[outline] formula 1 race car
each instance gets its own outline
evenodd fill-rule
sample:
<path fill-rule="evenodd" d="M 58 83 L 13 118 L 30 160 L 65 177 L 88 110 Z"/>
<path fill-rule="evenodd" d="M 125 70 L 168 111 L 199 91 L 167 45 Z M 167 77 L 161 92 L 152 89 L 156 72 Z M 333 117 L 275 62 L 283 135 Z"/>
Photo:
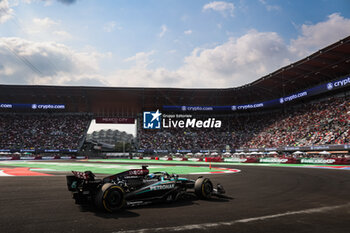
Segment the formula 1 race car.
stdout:
<path fill-rule="evenodd" d="M 96 176 L 90 171 L 80 172 L 72 171 L 73 175 L 66 175 L 68 190 L 73 193 L 73 198 L 77 204 L 81 204 L 89 202 L 93 203 L 99 208 L 110 212 L 114 212 L 122 209 L 128 206 L 143 205 L 163 201 L 175 201 L 190 193 L 194 194 L 201 199 L 208 199 L 214 196 L 221 198 L 229 198 L 224 196 L 225 190 L 219 183 L 215 189 L 212 183 L 208 178 L 199 177 L 198 179 L 194 180 L 182 178 L 175 174 L 170 175 L 166 172 L 160 172 L 150 173 L 146 166 L 142 166 L 142 169 L 133 169 L 100 179 L 96 179 Z"/>

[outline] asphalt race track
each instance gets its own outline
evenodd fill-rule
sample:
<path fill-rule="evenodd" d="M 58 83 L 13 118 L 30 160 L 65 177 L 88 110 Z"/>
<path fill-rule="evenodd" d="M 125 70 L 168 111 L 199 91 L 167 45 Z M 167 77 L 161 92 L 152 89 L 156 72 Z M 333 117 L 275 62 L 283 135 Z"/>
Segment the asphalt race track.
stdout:
<path fill-rule="evenodd" d="M 83 207 L 76 205 L 66 187 L 65 176 L 19 177 L 0 177 L 0 233 L 15 232 L 35 233 L 42 232 L 126 232 L 130 233 L 143 232 L 291 232 L 350 232 L 350 171 L 323 169 L 240 166 L 232 166 L 241 170 L 240 173 L 230 174 L 208 175 L 214 183 L 220 182 L 233 199 L 229 200 L 213 200 L 209 201 L 192 199 L 170 204 L 166 203 L 140 207 L 134 207 L 119 213 L 113 214 L 101 212 L 90 206 Z"/>

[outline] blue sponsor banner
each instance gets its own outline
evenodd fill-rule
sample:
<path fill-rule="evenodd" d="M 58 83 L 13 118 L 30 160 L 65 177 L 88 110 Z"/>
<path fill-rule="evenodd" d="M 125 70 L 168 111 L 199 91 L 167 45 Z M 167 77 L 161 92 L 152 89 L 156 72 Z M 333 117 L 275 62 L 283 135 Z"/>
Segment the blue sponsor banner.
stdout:
<path fill-rule="evenodd" d="M 5 103 L 0 103 L 0 109 L 12 109 L 13 108 L 13 104 Z"/>
<path fill-rule="evenodd" d="M 209 153 L 209 150 L 200 150 L 200 153 Z"/>
<path fill-rule="evenodd" d="M 187 150 L 183 149 L 185 150 L 176 150 L 177 153 L 190 153 L 193 151 L 191 150 Z"/>
<path fill-rule="evenodd" d="M 79 151 L 76 149 L 0 149 L 0 152 L 12 152 L 10 153 L 18 152 L 23 153 L 27 152 L 32 153 L 40 153 L 44 152 L 51 153 L 75 153 Z"/>
<path fill-rule="evenodd" d="M 21 149 L 20 152 L 35 152 L 35 149 Z"/>
<path fill-rule="evenodd" d="M 11 152 L 11 150 L 9 149 L 0 149 L 0 152 Z"/>
<path fill-rule="evenodd" d="M 168 150 L 164 150 L 158 149 L 153 151 L 156 153 L 168 153 Z"/>
<path fill-rule="evenodd" d="M 61 152 L 66 153 L 66 152 L 70 153 L 74 153 L 78 151 L 79 150 L 73 149 L 62 149 L 58 151 Z"/>
<path fill-rule="evenodd" d="M 167 106 L 169 105 L 163 106 L 163 110 L 168 111 L 181 111 L 185 112 L 186 111 L 190 112 L 207 111 L 237 111 L 253 109 L 265 108 L 269 107 L 280 106 L 288 102 L 307 97 L 330 91 L 339 89 L 350 85 L 350 76 L 344 78 L 340 79 L 316 86 L 312 88 L 287 96 L 281 97 L 280 98 L 258 103 L 254 103 L 242 105 L 215 106 Z"/>
<path fill-rule="evenodd" d="M 230 111 L 232 106 L 163 106 L 163 110 L 172 111 Z"/>
<path fill-rule="evenodd" d="M 240 105 L 224 106 L 163 106 L 163 110 L 168 111 L 194 111 L 192 112 L 199 111 L 228 111 L 245 110 L 252 109 L 261 108 L 265 107 L 264 103 L 255 103 L 253 104 Z"/>
<path fill-rule="evenodd" d="M 65 104 L 30 104 L 12 103 L 0 103 L 0 109 L 23 109 L 42 110 L 63 110 L 66 108 Z"/>

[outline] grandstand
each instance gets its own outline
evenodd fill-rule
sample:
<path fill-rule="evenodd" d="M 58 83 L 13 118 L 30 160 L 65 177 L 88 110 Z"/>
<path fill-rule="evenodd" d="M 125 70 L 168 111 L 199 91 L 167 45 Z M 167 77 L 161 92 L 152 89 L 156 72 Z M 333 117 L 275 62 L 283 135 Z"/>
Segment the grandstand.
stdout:
<path fill-rule="evenodd" d="M 217 129 L 167 129 L 156 131 L 151 131 L 142 129 L 142 125 L 138 127 L 138 133 L 140 144 L 140 148 L 148 150 L 154 149 L 159 150 L 166 150 L 170 151 L 174 148 L 181 150 L 194 150 L 195 152 L 209 150 L 213 150 L 224 151 L 227 146 L 236 149 L 242 148 L 255 149 L 259 148 L 262 152 L 267 148 L 274 150 L 285 150 L 281 147 L 296 147 L 300 149 L 301 147 L 329 145 L 342 145 L 350 143 L 350 98 L 349 93 L 344 93 L 344 96 L 328 98 L 326 100 L 303 104 L 286 109 L 288 110 L 281 109 L 278 111 L 268 111 L 260 113 L 250 113 L 217 115 L 214 117 L 222 119 L 224 127 Z"/>
<path fill-rule="evenodd" d="M 79 152 L 85 139 L 91 120 L 95 118 L 107 117 L 117 122 L 137 120 L 137 148 L 139 152 L 192 152 L 213 150 L 234 152 L 251 151 L 260 151 L 265 152 L 275 150 L 279 151 L 316 150 L 349 150 L 350 114 L 349 98 L 350 92 L 350 37 L 347 37 L 301 60 L 282 68 L 251 83 L 240 87 L 221 89 L 150 88 L 141 88 L 57 86 L 0 85 L 0 150 L 10 152 Z M 199 119 L 211 116 L 222 120 L 223 126 L 219 129 L 176 129 L 146 130 L 142 128 L 142 112 L 158 110 L 169 114 L 179 112 L 193 115 Z"/>
<path fill-rule="evenodd" d="M 0 117 L 0 148 L 7 150 L 31 152 L 40 151 L 55 152 L 59 151 L 64 152 L 77 152 L 83 143 L 92 118 L 88 115 L 76 114 L 51 114 L 47 113 L 35 114 L 13 114 L 2 114 Z"/>

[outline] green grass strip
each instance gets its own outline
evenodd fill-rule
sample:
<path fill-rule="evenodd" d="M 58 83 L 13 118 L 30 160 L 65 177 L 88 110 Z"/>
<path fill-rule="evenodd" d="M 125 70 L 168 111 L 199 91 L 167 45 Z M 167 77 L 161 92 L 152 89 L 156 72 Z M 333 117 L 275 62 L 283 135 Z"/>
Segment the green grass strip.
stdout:
<path fill-rule="evenodd" d="M 94 173 L 103 174 L 113 174 L 125 171 L 131 169 L 138 169 L 142 166 L 135 164 L 136 165 L 120 164 L 98 163 L 80 163 L 58 162 L 45 162 L 23 161 L 7 161 L 5 162 L 0 162 L 0 168 L 1 165 L 6 166 L 21 167 L 40 168 L 45 169 L 49 171 L 58 171 L 65 172 L 73 170 L 78 171 L 86 171 L 88 170 Z M 169 173 L 184 174 L 221 171 L 214 168 L 210 170 L 209 167 L 182 166 L 177 166 L 155 165 L 149 165 L 150 172 L 165 171 Z M 44 174 L 46 172 L 43 170 Z"/>

